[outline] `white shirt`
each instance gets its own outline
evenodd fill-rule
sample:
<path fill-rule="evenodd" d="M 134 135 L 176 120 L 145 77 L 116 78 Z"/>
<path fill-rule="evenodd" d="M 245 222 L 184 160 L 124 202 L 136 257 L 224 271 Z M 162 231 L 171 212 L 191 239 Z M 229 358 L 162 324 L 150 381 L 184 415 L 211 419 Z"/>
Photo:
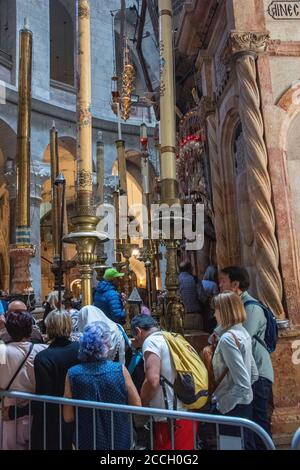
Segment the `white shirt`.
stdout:
<path fill-rule="evenodd" d="M 253 399 L 252 385 L 258 378 L 258 371 L 252 353 L 252 341 L 250 336 L 246 330 L 241 324 L 233 325 L 228 331 L 223 331 L 215 351 L 212 362 L 215 378 L 218 379 L 227 367 L 229 371 L 217 388 L 214 394 L 218 409 L 222 414 L 226 414 L 239 404 L 250 404 Z M 234 337 L 230 331 L 235 335 L 240 345 L 237 345 Z"/>
<path fill-rule="evenodd" d="M 161 362 L 161 367 L 160 374 L 167 379 L 170 383 L 174 383 L 176 375 L 176 371 L 174 367 L 168 346 L 161 332 L 160 331 L 150 334 L 144 342 L 142 348 L 143 355 L 147 352 L 153 353 L 159 357 Z M 166 409 L 162 388 L 160 385 L 149 405 L 150 408 Z M 174 394 L 173 390 L 170 386 L 166 385 L 166 390 L 168 405 L 168 409 L 173 410 L 173 400 Z M 177 399 L 177 410 L 180 411 L 187 411 L 186 410 L 182 402 Z M 154 421 L 160 421 L 165 420 L 162 418 L 154 418 Z"/>
<path fill-rule="evenodd" d="M 31 344 L 30 342 L 12 342 L 12 343 L 0 345 L 0 389 L 5 390 L 11 379 L 26 356 L 29 351 Z M 11 390 L 35 394 L 34 359 L 37 354 L 49 346 L 45 344 L 34 344 L 33 348 L 26 362 L 11 385 L 10 389 Z M 8 398 L 5 401 L 5 407 L 15 403 L 14 399 Z"/>

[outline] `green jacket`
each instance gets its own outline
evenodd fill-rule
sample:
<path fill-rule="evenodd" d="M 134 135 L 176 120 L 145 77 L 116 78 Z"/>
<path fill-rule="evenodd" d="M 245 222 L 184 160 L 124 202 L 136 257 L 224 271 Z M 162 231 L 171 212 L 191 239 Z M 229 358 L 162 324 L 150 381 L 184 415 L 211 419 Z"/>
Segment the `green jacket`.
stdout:
<path fill-rule="evenodd" d="M 247 315 L 247 320 L 243 325 L 244 327 L 252 338 L 252 350 L 258 371 L 260 377 L 268 378 L 271 382 L 274 382 L 274 375 L 273 368 L 269 352 L 256 340 L 252 337 L 256 335 L 263 340 L 264 340 L 267 322 L 262 308 L 256 305 L 249 305 L 245 307 Z M 244 304 L 248 301 L 255 300 L 248 292 L 243 292 L 241 299 Z"/>

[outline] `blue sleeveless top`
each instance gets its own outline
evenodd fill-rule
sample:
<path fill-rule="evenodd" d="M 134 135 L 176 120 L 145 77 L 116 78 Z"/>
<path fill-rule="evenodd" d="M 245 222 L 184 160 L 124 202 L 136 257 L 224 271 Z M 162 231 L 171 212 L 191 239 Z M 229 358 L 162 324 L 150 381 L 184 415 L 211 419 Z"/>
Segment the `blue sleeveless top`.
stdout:
<path fill-rule="evenodd" d="M 98 362 L 82 363 L 69 369 L 68 374 L 71 383 L 72 397 L 75 399 L 126 405 L 128 404 L 128 395 L 126 387 L 121 364 L 106 360 Z M 78 450 L 94 450 L 93 425 L 93 411 L 90 409 L 78 408 Z M 96 444 L 96 450 L 112 450 L 111 416 L 111 412 L 102 410 L 97 410 L 95 414 Z M 114 412 L 113 416 L 114 432 L 114 450 L 130 450 L 130 424 L 129 415 L 124 413 Z M 76 443 L 76 437 L 74 434 L 74 443 Z"/>

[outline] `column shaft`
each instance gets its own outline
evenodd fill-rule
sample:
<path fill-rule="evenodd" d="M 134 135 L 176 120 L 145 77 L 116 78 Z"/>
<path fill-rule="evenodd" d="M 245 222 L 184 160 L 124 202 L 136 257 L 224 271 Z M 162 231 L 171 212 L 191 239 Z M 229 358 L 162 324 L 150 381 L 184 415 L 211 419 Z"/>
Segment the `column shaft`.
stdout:
<path fill-rule="evenodd" d="M 279 268 L 279 252 L 277 240 L 275 234 L 275 220 L 272 202 L 272 192 L 268 168 L 268 157 L 264 137 L 264 126 L 260 108 L 260 95 L 257 83 L 256 60 L 256 55 L 249 51 L 238 54 L 236 60 L 236 69 L 239 87 L 239 113 L 241 119 L 248 160 L 247 175 L 249 194 L 252 194 L 251 214 L 254 234 L 255 234 L 254 253 L 257 271 L 257 289 L 260 299 L 272 308 L 278 317 L 284 317 L 282 302 L 282 283 Z"/>

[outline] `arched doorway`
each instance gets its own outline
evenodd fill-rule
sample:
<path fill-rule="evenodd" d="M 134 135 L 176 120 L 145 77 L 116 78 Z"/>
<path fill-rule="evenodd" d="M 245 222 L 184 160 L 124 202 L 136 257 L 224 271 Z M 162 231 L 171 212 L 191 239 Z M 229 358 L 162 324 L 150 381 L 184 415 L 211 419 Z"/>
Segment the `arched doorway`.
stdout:
<path fill-rule="evenodd" d="M 41 248 L 42 270 L 42 288 L 43 296 L 45 296 L 54 288 L 54 277 L 51 270 L 51 266 L 53 259 L 53 250 L 54 252 L 52 233 L 52 198 L 51 177 L 44 184 L 43 188 L 41 210 Z M 66 180 L 66 206 L 67 210 L 65 227 L 66 225 L 69 233 L 72 229 L 69 215 L 74 211 L 75 197 L 76 163 L 76 140 L 68 136 L 59 138 L 58 142 L 59 146 L 59 171 L 63 173 Z M 64 244 L 64 250 L 63 255 L 65 260 L 73 260 L 76 255 L 76 250 L 75 245 L 68 244 Z M 78 270 L 75 268 L 70 271 L 68 278 L 68 284 L 78 277 Z M 48 145 L 44 153 L 43 161 L 50 164 L 50 146 Z"/>
<path fill-rule="evenodd" d="M 300 257 L 300 188 L 299 184 L 300 170 L 300 144 L 299 140 L 300 126 L 300 111 L 295 116 L 290 125 L 287 136 L 286 143 L 286 156 L 287 168 L 289 179 L 290 198 L 292 211 L 293 223 L 296 235 L 298 256 Z"/>

